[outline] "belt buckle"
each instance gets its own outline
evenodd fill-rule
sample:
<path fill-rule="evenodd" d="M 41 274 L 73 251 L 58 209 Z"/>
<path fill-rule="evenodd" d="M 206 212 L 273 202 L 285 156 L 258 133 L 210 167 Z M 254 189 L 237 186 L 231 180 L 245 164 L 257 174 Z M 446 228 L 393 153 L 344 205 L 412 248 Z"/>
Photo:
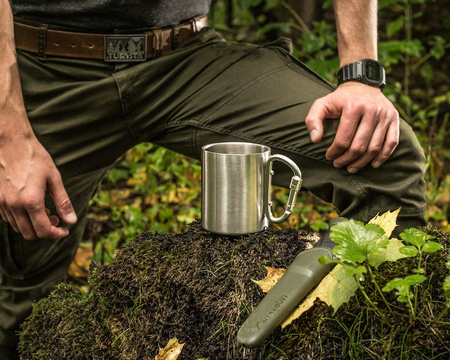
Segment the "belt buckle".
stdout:
<path fill-rule="evenodd" d="M 142 62 L 146 61 L 147 47 L 147 43 L 146 34 L 105 34 L 104 37 L 105 41 L 104 48 L 105 49 L 104 58 L 104 62 Z"/>

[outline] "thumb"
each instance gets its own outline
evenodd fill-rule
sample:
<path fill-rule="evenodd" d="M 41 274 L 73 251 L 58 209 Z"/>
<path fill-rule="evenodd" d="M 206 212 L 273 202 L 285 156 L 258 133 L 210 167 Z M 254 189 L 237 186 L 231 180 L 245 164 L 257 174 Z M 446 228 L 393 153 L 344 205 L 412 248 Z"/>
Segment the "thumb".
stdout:
<path fill-rule="evenodd" d="M 56 207 L 56 209 L 59 215 L 64 222 L 71 225 L 75 224 L 77 221 L 77 217 L 71 202 L 67 193 L 64 186 L 61 178 L 59 174 L 53 176 L 48 179 L 48 191 L 52 198 Z"/>
<path fill-rule="evenodd" d="M 305 119 L 305 124 L 309 133 L 312 142 L 315 143 L 319 142 L 322 138 L 323 134 L 323 121 L 326 117 L 325 107 L 324 107 L 319 99 L 314 102 L 309 111 Z"/>

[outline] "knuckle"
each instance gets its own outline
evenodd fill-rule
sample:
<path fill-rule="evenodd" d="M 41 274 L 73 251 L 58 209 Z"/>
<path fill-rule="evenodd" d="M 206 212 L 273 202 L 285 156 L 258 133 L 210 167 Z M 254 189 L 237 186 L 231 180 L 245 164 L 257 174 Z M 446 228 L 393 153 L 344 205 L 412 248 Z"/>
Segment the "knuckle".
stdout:
<path fill-rule="evenodd" d="M 39 211 L 40 207 L 40 201 L 34 195 L 30 194 L 27 194 L 23 196 L 22 201 L 24 207 L 27 211 L 31 212 L 35 212 Z"/>
<path fill-rule="evenodd" d="M 382 144 L 378 143 L 374 144 L 372 144 L 368 146 L 367 152 L 372 155 L 375 155 L 381 152 L 382 148 Z"/>
<path fill-rule="evenodd" d="M 378 162 L 383 163 L 384 163 L 388 160 L 389 156 L 388 154 L 381 154 L 378 156 L 377 157 Z"/>
<path fill-rule="evenodd" d="M 348 104 L 348 110 L 352 113 L 362 113 L 364 110 L 366 106 L 366 104 L 365 103 L 358 100 L 356 100 Z"/>
<path fill-rule="evenodd" d="M 36 229 L 36 237 L 42 239 L 47 238 L 49 235 L 49 233 L 45 231 L 37 231 Z"/>
<path fill-rule="evenodd" d="M 50 236 L 51 232 L 51 231 L 50 227 L 48 227 L 42 224 L 35 224 L 34 230 L 35 234 L 38 238 L 46 238 Z"/>
<path fill-rule="evenodd" d="M 394 108 L 388 108 L 386 112 L 386 116 L 388 119 L 399 120 L 399 111 Z"/>
<path fill-rule="evenodd" d="M 382 107 L 380 105 L 372 104 L 373 105 L 368 105 L 365 111 L 377 121 L 382 111 Z"/>
<path fill-rule="evenodd" d="M 312 116 L 309 116 L 305 118 L 305 124 L 307 128 L 311 128 L 314 127 L 317 122 L 317 118 Z"/>
<path fill-rule="evenodd" d="M 399 139 L 397 138 L 393 138 L 395 139 L 390 139 L 390 140 L 386 142 L 386 147 L 390 150 L 389 154 L 390 153 L 399 145 Z"/>
<path fill-rule="evenodd" d="M 350 143 L 351 144 L 349 140 L 344 138 L 340 138 L 335 140 L 335 147 L 339 150 L 346 150 L 350 147 Z"/>
<path fill-rule="evenodd" d="M 5 196 L 4 203 L 6 206 L 7 207 L 11 209 L 18 209 L 20 206 L 20 201 L 18 197 L 12 194 L 9 194 Z"/>
<path fill-rule="evenodd" d="M 59 208 L 66 210 L 71 208 L 71 202 L 69 198 L 66 198 L 62 200 L 57 205 L 58 209 Z"/>
<path fill-rule="evenodd" d="M 35 234 L 29 233 L 25 233 L 27 234 L 22 234 L 23 238 L 26 240 L 35 240 L 37 238 Z"/>
<path fill-rule="evenodd" d="M 365 154 L 367 150 L 366 146 L 361 145 L 359 146 L 354 146 L 349 150 L 352 155 L 359 157 Z"/>

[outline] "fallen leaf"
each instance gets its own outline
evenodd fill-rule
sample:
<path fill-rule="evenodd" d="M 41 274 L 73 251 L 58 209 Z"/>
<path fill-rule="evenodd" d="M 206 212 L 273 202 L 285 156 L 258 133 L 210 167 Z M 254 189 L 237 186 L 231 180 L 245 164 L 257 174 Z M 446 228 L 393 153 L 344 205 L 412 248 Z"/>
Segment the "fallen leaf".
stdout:
<path fill-rule="evenodd" d="M 343 304 L 349 301 L 349 300 L 354 294 L 358 287 L 358 286 L 354 278 L 345 274 L 341 265 L 338 264 L 319 284 L 291 314 L 281 325 L 283 329 L 290 324 L 296 319 L 313 306 L 315 301 L 318 299 L 324 301 L 328 306 L 332 306 L 335 311 Z"/>
<path fill-rule="evenodd" d="M 130 178 L 128 178 L 126 184 L 129 186 L 141 186 L 147 182 L 147 173 L 136 173 Z"/>
<path fill-rule="evenodd" d="M 386 212 L 381 215 L 376 215 L 373 219 L 369 221 L 369 224 L 374 224 L 378 225 L 383 228 L 383 229 L 388 237 L 390 237 L 391 236 L 393 231 L 397 225 L 397 218 L 400 211 L 400 208 L 393 212 L 389 211 Z"/>
<path fill-rule="evenodd" d="M 268 293 L 278 281 L 284 274 L 286 271 L 286 269 L 280 268 L 279 269 L 271 267 L 265 267 L 267 271 L 267 274 L 265 278 L 261 280 L 251 280 L 254 282 L 261 288 L 264 293 Z"/>
<path fill-rule="evenodd" d="M 162 348 L 159 349 L 159 353 L 155 358 L 155 360 L 176 360 L 179 356 L 181 352 L 184 345 L 185 344 L 180 344 L 176 338 L 171 338 L 163 350 Z"/>
<path fill-rule="evenodd" d="M 408 257 L 404 254 L 403 254 L 398 250 L 404 246 L 403 242 L 394 238 L 389 240 L 389 243 L 385 249 L 381 253 L 377 254 L 369 254 L 368 257 L 369 264 L 372 266 L 377 267 L 381 264 L 386 261 L 396 261 L 402 258 Z"/>
<path fill-rule="evenodd" d="M 89 274 L 89 269 L 92 259 L 93 255 L 93 250 L 92 246 L 86 247 L 82 247 L 80 246 L 77 250 L 76 254 L 73 261 L 70 265 L 68 270 L 68 274 L 73 278 L 80 280 L 82 279 L 86 279 Z"/>

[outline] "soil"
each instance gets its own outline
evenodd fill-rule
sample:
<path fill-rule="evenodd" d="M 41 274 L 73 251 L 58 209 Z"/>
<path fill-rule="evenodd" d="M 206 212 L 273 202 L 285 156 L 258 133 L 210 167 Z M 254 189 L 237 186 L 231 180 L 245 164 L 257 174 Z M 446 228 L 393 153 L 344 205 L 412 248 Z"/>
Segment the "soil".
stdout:
<path fill-rule="evenodd" d="M 231 359 L 338 359 L 342 358 L 367 359 L 381 359 L 387 348 L 394 354 L 397 340 L 413 339 L 409 359 L 447 359 L 450 349 L 450 326 L 417 321 L 412 325 L 409 319 L 392 315 L 391 322 L 397 330 L 389 344 L 383 337 L 386 330 L 380 320 L 370 310 L 361 308 L 361 299 L 357 296 L 335 314 L 324 303 L 318 303 L 301 318 L 283 330 L 277 329 L 260 347 L 248 348 L 236 342 L 236 334 L 250 312 L 265 295 L 251 279 L 261 280 L 266 274 L 265 266 L 285 269 L 307 245 L 317 240 L 316 236 L 290 229 L 280 230 L 268 229 L 260 233 L 236 237 L 216 235 L 205 231 L 197 221 L 186 232 L 179 234 L 144 233 L 123 249 L 112 264 L 92 267 L 90 278 L 92 292 L 85 297 L 68 285 L 60 285 L 49 297 L 38 302 L 23 327 L 20 344 L 21 359 L 153 359 L 172 337 L 185 344 L 178 359 L 207 359 L 214 360 Z M 439 255 L 431 254 L 426 263 L 432 289 L 442 289 L 442 280 L 448 272 L 445 265 L 449 241 L 449 234 L 433 230 L 447 249 Z M 437 313 L 445 304 L 443 294 L 428 294 L 433 297 L 431 312 Z M 396 262 L 396 273 L 409 270 L 411 264 L 405 261 L 400 269 Z M 379 273 L 388 278 L 393 266 L 389 265 Z M 439 320 L 450 322 L 449 312 Z"/>

